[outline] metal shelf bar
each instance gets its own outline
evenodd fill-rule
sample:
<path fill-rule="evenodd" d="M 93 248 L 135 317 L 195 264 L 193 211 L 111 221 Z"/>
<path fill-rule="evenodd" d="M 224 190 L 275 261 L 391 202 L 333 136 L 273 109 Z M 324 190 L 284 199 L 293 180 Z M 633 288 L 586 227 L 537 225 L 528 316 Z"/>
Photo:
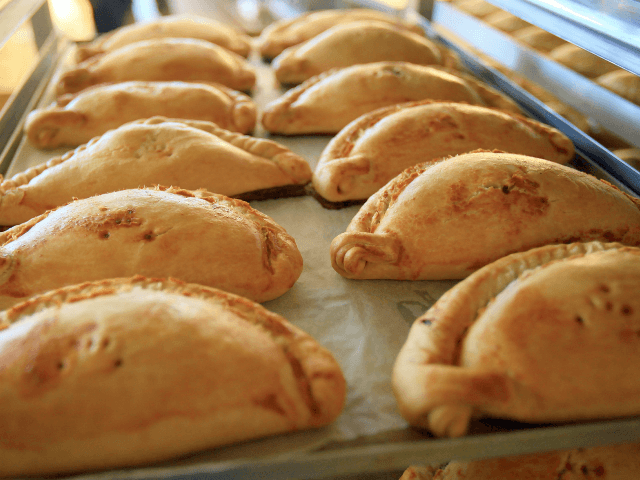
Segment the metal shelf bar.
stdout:
<path fill-rule="evenodd" d="M 46 0 L 12 0 L 0 10 L 0 49 L 25 22 L 29 21 L 32 17 L 42 6 L 47 4 Z"/>
<path fill-rule="evenodd" d="M 232 480 L 265 479 L 273 480 L 308 479 L 319 479 L 342 475 L 386 472 L 404 469 L 413 464 L 441 464 L 452 459 L 463 460 L 497 457 L 573 448 L 628 443 L 640 440 L 640 417 L 630 419 L 555 427 L 535 428 L 503 433 L 493 433 L 450 439 L 433 439 L 313 452 L 293 457 L 289 455 L 274 456 L 251 460 L 210 463 L 184 467 L 139 469 L 73 477 L 76 480 L 99 480 L 116 478 L 120 480 L 147 480 L 158 479 L 185 480 L 189 479 Z"/>
<path fill-rule="evenodd" d="M 586 6 L 575 0 L 488 0 L 493 4 L 599 56 L 640 76 L 640 5 L 637 1 L 625 0 L 616 1 L 604 0 Z"/>

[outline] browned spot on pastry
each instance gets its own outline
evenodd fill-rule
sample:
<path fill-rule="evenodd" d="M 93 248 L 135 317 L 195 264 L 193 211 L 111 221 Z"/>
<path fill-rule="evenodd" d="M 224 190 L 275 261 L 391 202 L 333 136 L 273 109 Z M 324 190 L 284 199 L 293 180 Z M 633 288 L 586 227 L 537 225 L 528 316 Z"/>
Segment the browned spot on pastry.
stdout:
<path fill-rule="evenodd" d="M 621 310 L 621 314 L 625 316 L 629 316 L 633 314 L 633 310 L 631 306 L 624 304 L 626 305 L 622 305 Z"/>
<path fill-rule="evenodd" d="M 601 477 L 605 475 L 605 470 L 603 466 L 601 465 L 600 465 L 595 468 L 594 468 L 593 472 L 597 477 Z"/>
<path fill-rule="evenodd" d="M 624 329 L 620 331 L 619 336 L 621 342 L 626 343 L 633 342 L 637 341 L 640 336 L 640 330 L 626 329 Z"/>
<path fill-rule="evenodd" d="M 21 392 L 23 396 L 28 397 L 42 394 L 57 385 L 66 371 L 71 367 L 81 347 L 80 337 L 98 328 L 95 323 L 84 324 L 68 335 L 54 338 L 46 338 L 47 322 L 40 327 L 32 329 L 28 336 L 20 341 L 22 347 L 26 357 L 22 377 Z M 5 359 L 0 359 L 0 363 Z"/>
<path fill-rule="evenodd" d="M 472 390 L 477 394 L 479 398 L 485 399 L 489 398 L 495 402 L 506 402 L 510 397 L 508 388 L 505 384 L 505 380 L 503 376 L 498 374 L 499 375 L 488 375 L 476 378 L 471 380 L 473 384 Z"/>
<path fill-rule="evenodd" d="M 84 218 L 79 221 L 78 225 L 88 230 L 97 232 L 101 237 L 106 239 L 109 238 L 108 231 L 119 227 L 125 227 L 138 226 L 142 224 L 142 219 L 133 216 L 135 210 L 129 209 L 124 211 L 107 213 Z"/>
<path fill-rule="evenodd" d="M 254 400 L 254 404 L 255 404 L 262 408 L 273 411 L 278 414 L 284 416 L 286 415 L 286 411 L 282 408 L 278 402 L 278 397 L 274 394 L 269 394 L 264 399 Z"/>
<path fill-rule="evenodd" d="M 104 239 L 108 239 L 110 237 L 110 233 L 107 231 L 103 232 L 101 232 L 100 237 L 100 238 Z"/>
<path fill-rule="evenodd" d="M 599 288 L 601 292 L 607 293 L 611 290 L 610 289 L 607 285 L 602 284 Z"/>
<path fill-rule="evenodd" d="M 290 352 L 285 350 L 285 354 L 295 376 L 297 380 L 298 389 L 305 403 L 308 407 L 310 412 L 313 416 L 318 416 L 322 414 L 319 405 L 314 397 L 311 389 L 311 385 L 298 358 L 294 357 Z"/>
<path fill-rule="evenodd" d="M 576 323 L 581 324 L 579 325 L 584 325 L 585 322 L 584 321 L 583 317 L 582 317 L 579 315 L 578 314 L 575 318 Z"/>

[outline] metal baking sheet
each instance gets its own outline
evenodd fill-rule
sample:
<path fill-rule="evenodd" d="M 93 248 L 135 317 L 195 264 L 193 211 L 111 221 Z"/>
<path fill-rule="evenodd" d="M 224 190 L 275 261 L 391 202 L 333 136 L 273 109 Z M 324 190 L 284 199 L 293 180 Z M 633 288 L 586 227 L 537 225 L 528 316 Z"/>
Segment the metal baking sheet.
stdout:
<path fill-rule="evenodd" d="M 472 459 L 568 448 L 640 441 L 640 417 L 562 425 L 528 425 L 492 420 L 474 421 L 469 435 L 456 439 L 436 439 L 426 433 L 409 428 L 397 411 L 389 382 L 393 361 L 406 338 L 411 322 L 456 282 L 450 281 L 355 281 L 342 278 L 330 267 L 329 246 L 333 238 L 344 231 L 359 207 L 355 206 L 340 210 L 325 210 L 311 197 L 250 202 L 253 207 L 272 217 L 295 238 L 305 263 L 301 277 L 291 290 L 281 297 L 263 305 L 311 334 L 333 352 L 344 371 L 348 386 L 348 396 L 344 412 L 333 425 L 317 430 L 278 436 L 198 453 L 162 464 L 75 475 L 69 478 L 89 480 L 108 479 L 172 479 L 323 478 L 355 474 L 379 475 L 383 472 L 399 471 L 414 463 L 440 464 L 451 459 Z M 318 136 L 293 137 L 269 136 L 258 126 L 255 136 L 272 138 L 305 157 L 314 168 L 330 137 Z M 253 58 L 259 74 L 253 97 L 260 108 L 282 93 L 270 67 Z M 58 155 L 61 151 L 45 152 L 35 149 L 23 139 L 7 174 L 11 175 Z M 50 88 L 41 104 L 47 104 L 52 98 Z"/>

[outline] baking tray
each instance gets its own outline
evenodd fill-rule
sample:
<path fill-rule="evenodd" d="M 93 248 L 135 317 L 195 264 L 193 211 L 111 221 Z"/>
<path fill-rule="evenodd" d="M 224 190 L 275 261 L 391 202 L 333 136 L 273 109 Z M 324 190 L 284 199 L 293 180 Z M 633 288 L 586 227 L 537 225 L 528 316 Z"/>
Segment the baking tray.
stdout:
<path fill-rule="evenodd" d="M 250 202 L 253 207 L 270 216 L 295 238 L 305 263 L 302 275 L 292 289 L 280 298 L 264 303 L 265 307 L 283 316 L 316 338 L 335 355 L 345 374 L 348 390 L 345 411 L 333 425 L 320 429 L 278 436 L 198 453 L 162 464 L 74 475 L 73 479 L 236 479 L 259 478 L 282 479 L 315 479 L 349 475 L 370 478 L 392 475 L 415 463 L 438 465 L 452 459 L 473 459 L 569 448 L 640 441 L 640 417 L 556 425 L 530 425 L 494 420 L 475 420 L 468 435 L 455 439 L 437 439 L 424 432 L 410 428 L 398 413 L 390 386 L 391 369 L 396 356 L 407 336 L 411 323 L 457 282 L 451 281 L 399 281 L 383 280 L 363 281 L 347 280 L 336 274 L 330 266 L 329 246 L 333 238 L 344 231 L 359 207 L 354 206 L 340 210 L 326 210 L 312 197 L 293 198 Z M 254 135 L 276 140 L 307 159 L 313 169 L 330 136 L 287 137 L 267 135 L 259 126 Z M 252 60 L 258 71 L 258 82 L 252 96 L 260 108 L 283 93 L 270 67 L 254 56 Z M 45 152 L 35 149 L 22 138 L 7 172 L 9 176 L 60 154 L 63 150 Z M 531 102 L 526 93 L 513 84 L 507 84 L 510 93 L 523 106 Z M 565 121 L 533 102 L 532 107 L 536 115 L 552 115 L 552 120 L 562 125 Z M 634 186 L 612 176 L 604 169 L 598 174 L 633 191 Z M 40 104 L 47 105 L 53 97 L 51 86 L 47 86 Z M 587 168 L 600 166 L 585 153 L 583 160 Z M 474 58 L 464 58 L 472 70 L 482 66 Z M 570 125 L 563 125 L 564 131 L 576 130 Z M 490 69 L 483 73 L 497 75 Z"/>

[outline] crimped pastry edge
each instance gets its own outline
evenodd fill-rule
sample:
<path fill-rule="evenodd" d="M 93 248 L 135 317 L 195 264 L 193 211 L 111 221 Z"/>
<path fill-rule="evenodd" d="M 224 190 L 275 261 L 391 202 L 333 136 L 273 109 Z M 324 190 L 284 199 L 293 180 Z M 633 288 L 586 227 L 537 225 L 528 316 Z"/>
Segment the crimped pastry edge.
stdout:
<path fill-rule="evenodd" d="M 39 136 L 47 127 L 51 116 L 58 115 L 69 118 L 73 117 L 78 124 L 83 125 L 87 122 L 87 117 L 84 111 L 75 110 L 65 108 L 72 102 L 80 96 L 90 95 L 93 91 L 120 85 L 125 86 L 135 84 L 149 85 L 160 89 L 178 84 L 191 87 L 210 88 L 214 89 L 220 94 L 231 102 L 227 122 L 230 128 L 242 133 L 250 132 L 255 128 L 257 120 L 257 108 L 255 102 L 246 94 L 216 82 L 161 81 L 145 81 L 131 80 L 118 83 L 102 83 L 93 85 L 74 93 L 66 93 L 58 97 L 50 105 L 32 110 L 27 117 L 24 128 L 26 136 L 33 145 L 41 149 L 48 149 L 66 145 L 66 142 L 58 142 L 42 141 Z"/>
<path fill-rule="evenodd" d="M 389 60 L 340 68 L 333 68 L 312 77 L 289 90 L 282 96 L 269 103 L 263 112 L 261 122 L 267 131 L 284 135 L 297 135 L 301 133 L 287 131 L 285 117 L 291 107 L 302 95 L 316 86 L 347 69 L 353 69 L 354 75 L 358 75 L 358 67 L 363 67 L 376 65 L 381 67 L 392 67 L 402 69 L 412 67 L 422 67 L 445 73 L 454 76 L 464 83 L 469 89 L 476 93 L 485 104 L 479 106 L 485 106 L 489 108 L 498 108 L 515 113 L 522 113 L 520 107 L 508 97 L 472 76 L 454 68 L 436 65 L 417 65 L 402 61 L 393 61 Z M 435 102 L 450 102 L 446 100 L 431 100 Z"/>
<path fill-rule="evenodd" d="M 525 124 L 535 132 L 547 138 L 549 138 L 558 131 L 557 129 L 514 112 L 508 110 L 486 106 L 475 105 L 471 105 L 465 102 L 455 102 L 435 100 L 421 100 L 412 102 L 403 103 L 381 108 L 358 118 L 342 130 L 331 142 L 326 151 L 326 157 L 323 152 L 323 158 L 327 164 L 336 159 L 347 156 L 352 149 L 356 141 L 369 129 L 373 127 L 383 119 L 396 113 L 408 109 L 418 107 L 425 105 L 440 104 L 445 105 L 468 105 L 472 107 L 485 108 L 493 111 L 500 112 L 513 118 L 517 121 Z M 571 161 L 572 156 L 566 160 Z M 552 145 L 556 145 L 555 144 L 549 140 Z"/>
<path fill-rule="evenodd" d="M 155 116 L 129 122 L 115 129 L 110 130 L 104 134 L 93 138 L 88 142 L 62 155 L 51 159 L 44 163 L 37 165 L 17 174 L 10 178 L 2 180 L 0 184 L 0 203 L 4 196 L 8 195 L 21 186 L 25 185 L 48 169 L 61 164 L 94 145 L 105 135 L 118 129 L 133 125 L 156 125 L 166 123 L 176 123 L 201 130 L 211 134 L 232 145 L 249 153 L 270 161 L 291 176 L 295 184 L 305 184 L 310 181 L 312 172 L 306 161 L 286 147 L 273 141 L 226 130 L 214 123 L 202 120 L 195 120 L 171 118 Z"/>
<path fill-rule="evenodd" d="M 508 116 L 518 123 L 525 126 L 544 138 L 548 141 L 549 145 L 559 153 L 565 153 L 563 160 L 553 162 L 564 165 L 571 161 L 575 155 L 575 148 L 572 142 L 563 133 L 552 127 L 508 110 L 480 105 L 471 105 L 465 102 L 452 102 L 426 99 L 418 101 L 403 103 L 381 108 L 361 116 L 346 126 L 335 136 L 331 139 L 323 151 L 314 172 L 312 180 L 315 191 L 327 201 L 338 203 L 349 200 L 358 200 L 354 198 L 337 198 L 341 193 L 338 187 L 334 188 L 330 181 L 322 175 L 323 170 L 334 162 L 350 158 L 351 152 L 360 138 L 364 136 L 368 130 L 384 119 L 397 113 L 427 105 L 463 105 L 498 112 Z M 553 137 L 557 138 L 566 144 L 566 148 L 559 145 Z M 483 148 L 474 151 L 483 151 Z"/>
<path fill-rule="evenodd" d="M 0 336 L 3 330 L 19 324 L 31 315 L 50 308 L 59 308 L 62 304 L 79 302 L 97 297 L 129 292 L 139 288 L 203 300 L 218 305 L 241 319 L 254 325 L 272 338 L 274 344 L 284 352 L 296 380 L 295 386 L 302 401 L 308 409 L 309 416 L 305 423 L 289 429 L 269 432 L 265 435 L 284 434 L 294 431 L 321 427 L 334 421 L 342 411 L 346 397 L 346 381 L 339 365 L 332 353 L 307 332 L 293 324 L 283 317 L 244 297 L 210 287 L 185 282 L 172 278 L 135 276 L 131 277 L 105 279 L 64 287 L 41 294 L 0 313 Z M 78 466 L 62 461 L 64 472 L 98 468 L 102 469 L 125 466 L 119 457 L 115 461 L 96 457 L 95 440 L 91 438 L 88 463 Z M 63 473 L 56 468 L 54 472 L 50 463 L 51 456 L 57 456 L 55 449 L 47 449 L 42 453 L 44 464 L 29 465 L 29 473 Z M 25 462 L 21 454 L 13 465 L 10 461 L 9 472 Z M 160 461 L 164 458 L 153 458 L 153 451 L 147 461 Z M 178 451 L 171 456 L 175 457 L 189 453 Z M 207 448 L 213 448 L 229 444 L 222 442 Z M 245 437 L 240 440 L 250 440 L 257 437 Z M 61 463 L 56 460 L 55 465 Z"/>
<path fill-rule="evenodd" d="M 285 229 L 264 214 L 252 208 L 247 202 L 207 191 L 203 189 L 195 190 L 188 190 L 177 187 L 156 185 L 149 187 L 143 187 L 129 190 L 145 190 L 166 192 L 171 194 L 175 194 L 187 198 L 195 198 L 206 201 L 211 204 L 220 204 L 234 210 L 248 219 L 259 225 L 262 230 L 288 235 Z M 13 227 L 3 232 L 0 232 L 0 248 L 15 240 L 25 234 L 38 223 L 48 217 L 51 213 L 74 203 L 80 200 L 76 199 L 71 202 L 48 211 L 22 224 Z"/>
<path fill-rule="evenodd" d="M 351 9 L 334 9 L 306 12 L 296 17 L 289 19 L 282 19 L 272 23 L 265 28 L 260 35 L 257 40 L 258 51 L 263 58 L 269 60 L 273 59 L 286 48 L 299 44 L 302 40 L 293 41 L 289 38 L 277 38 L 278 36 L 282 37 L 288 34 L 287 30 L 309 21 L 309 17 L 314 21 L 314 15 L 335 15 L 335 17 L 345 16 L 349 17 L 361 10 L 373 11 L 368 9 L 349 8 Z M 394 22 L 389 24 L 391 24 L 424 36 L 424 30 L 419 25 L 408 22 L 400 18 L 393 18 Z M 362 20 L 357 18 L 348 21 L 357 21 Z M 377 21 L 385 21 L 380 19 Z"/>
<path fill-rule="evenodd" d="M 464 333 L 476 320 L 486 305 L 511 283 L 536 269 L 557 262 L 608 250 L 629 250 L 638 251 L 638 247 L 631 247 L 616 243 L 595 242 L 547 245 L 522 252 L 513 253 L 483 267 L 451 288 L 422 315 L 414 321 L 406 341 L 395 362 L 392 375 L 392 387 L 402 416 L 412 425 L 428 429 L 439 436 L 457 437 L 466 434 L 473 407 L 463 404 L 440 405 L 432 406 L 425 395 L 425 379 L 439 369 L 456 368 L 455 361 L 457 346 Z"/>

